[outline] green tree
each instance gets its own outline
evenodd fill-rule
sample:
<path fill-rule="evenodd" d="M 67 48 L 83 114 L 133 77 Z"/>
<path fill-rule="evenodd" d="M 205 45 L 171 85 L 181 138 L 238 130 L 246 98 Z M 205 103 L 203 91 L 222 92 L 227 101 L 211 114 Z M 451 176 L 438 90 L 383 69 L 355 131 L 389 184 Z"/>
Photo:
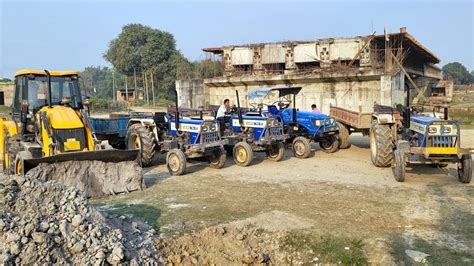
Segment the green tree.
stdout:
<path fill-rule="evenodd" d="M 122 88 L 124 83 L 124 82 L 120 75 L 113 75 L 111 68 L 96 66 L 98 67 L 91 66 L 85 68 L 80 75 L 80 82 L 81 90 L 88 95 L 93 95 L 99 98 L 104 99 L 113 99 L 113 80 L 115 77 L 115 84 L 116 88 Z"/>
<path fill-rule="evenodd" d="M 442 69 L 444 78 L 453 80 L 455 84 L 469 84 L 474 81 L 472 76 L 468 71 L 465 66 L 458 62 L 452 62 L 454 63 L 449 63 L 445 65 Z"/>
<path fill-rule="evenodd" d="M 118 37 L 110 42 L 109 47 L 103 57 L 111 63 L 118 72 L 127 76 L 131 76 L 137 73 L 146 73 L 148 78 L 152 73 L 153 75 L 155 94 L 170 99 L 173 94 L 168 93 L 174 89 L 176 77 L 176 70 L 177 66 L 180 62 L 187 61 L 176 48 L 175 40 L 173 34 L 139 24 L 128 24 L 123 27 L 121 32 Z"/>
<path fill-rule="evenodd" d="M 8 78 L 2 78 L 1 80 L 0 78 L 0 82 L 12 82 L 12 80 Z"/>

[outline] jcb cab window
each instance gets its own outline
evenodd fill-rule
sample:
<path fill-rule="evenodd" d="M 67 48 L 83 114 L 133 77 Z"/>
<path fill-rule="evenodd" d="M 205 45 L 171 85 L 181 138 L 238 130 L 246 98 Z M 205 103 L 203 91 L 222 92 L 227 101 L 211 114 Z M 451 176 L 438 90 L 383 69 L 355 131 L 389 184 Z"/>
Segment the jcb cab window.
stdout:
<path fill-rule="evenodd" d="M 56 105 L 63 104 L 67 102 L 71 107 L 76 108 L 80 108 L 81 103 L 81 99 L 77 80 L 72 79 L 67 77 L 51 77 L 51 97 L 52 105 Z M 47 105 L 47 99 L 48 81 L 47 77 L 35 77 L 35 79 L 30 79 L 28 82 L 28 101 L 31 109 L 37 109 L 43 106 Z"/>

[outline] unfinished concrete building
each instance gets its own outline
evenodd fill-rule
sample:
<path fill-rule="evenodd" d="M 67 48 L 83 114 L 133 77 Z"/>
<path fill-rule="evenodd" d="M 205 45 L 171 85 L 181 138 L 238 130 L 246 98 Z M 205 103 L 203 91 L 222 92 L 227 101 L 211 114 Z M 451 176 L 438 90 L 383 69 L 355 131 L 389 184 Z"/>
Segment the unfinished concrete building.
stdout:
<path fill-rule="evenodd" d="M 221 104 L 225 98 L 235 100 L 235 89 L 242 95 L 246 95 L 250 90 L 260 87 L 300 86 L 304 88 L 296 99 L 297 106 L 301 109 L 309 110 L 312 103 L 316 103 L 322 112 L 329 113 L 330 105 L 371 113 L 374 103 L 393 106 L 404 102 L 404 90 L 406 86 L 412 90 L 411 97 L 413 102 L 418 103 L 437 100 L 449 101 L 452 94 L 452 83 L 443 81 L 440 68 L 435 65 L 441 61 L 402 27 L 399 33 L 391 34 L 361 36 L 349 38 L 334 38 L 304 41 L 256 44 L 227 46 L 218 48 L 204 48 L 203 51 L 221 56 L 224 69 L 222 76 L 201 80 L 177 80 L 176 85 L 182 107 L 195 107 Z M 246 99 L 242 99 L 243 106 L 247 105 Z"/>

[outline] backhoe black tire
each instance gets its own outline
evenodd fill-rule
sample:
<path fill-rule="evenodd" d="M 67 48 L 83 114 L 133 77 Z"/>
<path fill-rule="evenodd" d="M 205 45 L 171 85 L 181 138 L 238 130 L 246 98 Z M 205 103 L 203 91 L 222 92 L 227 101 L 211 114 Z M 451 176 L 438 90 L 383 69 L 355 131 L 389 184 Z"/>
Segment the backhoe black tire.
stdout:
<path fill-rule="evenodd" d="M 33 157 L 30 151 L 21 151 L 16 155 L 15 162 L 15 174 L 19 176 L 23 176 L 27 173 L 26 172 L 24 168 L 24 160 L 32 159 Z"/>
<path fill-rule="evenodd" d="M 166 162 L 167 168 L 170 174 L 176 176 L 184 174 L 186 170 L 186 159 L 185 155 L 181 150 L 177 149 L 171 149 L 167 154 L 166 158 Z"/>
<path fill-rule="evenodd" d="M 342 149 L 346 149 L 350 147 L 351 145 L 349 138 L 349 128 L 345 125 L 339 122 L 337 122 L 337 126 L 339 130 L 339 148 Z"/>
<path fill-rule="evenodd" d="M 250 165 L 253 159 L 253 151 L 251 147 L 248 143 L 244 142 L 239 142 L 234 146 L 233 151 L 233 155 L 234 161 L 237 165 L 245 167 Z"/>
<path fill-rule="evenodd" d="M 370 131 L 370 139 L 371 159 L 373 164 L 378 167 L 386 167 L 390 166 L 393 158 L 393 145 L 392 134 L 391 129 L 389 125 L 381 125 L 376 122 L 372 124 Z"/>
<path fill-rule="evenodd" d="M 295 157 L 301 159 L 308 158 L 311 152 L 311 148 L 310 141 L 306 138 L 301 136 L 295 138 L 292 143 L 292 147 L 293 153 Z"/>
<path fill-rule="evenodd" d="M 269 160 L 276 161 L 281 161 L 283 158 L 285 154 L 285 147 L 283 143 L 279 141 L 269 146 L 266 151 L 267 157 Z"/>
<path fill-rule="evenodd" d="M 328 153 L 333 153 L 339 150 L 339 146 L 340 146 L 338 137 L 336 136 L 331 136 L 319 142 L 322 151 Z"/>
<path fill-rule="evenodd" d="M 6 154 L 3 154 L 8 156 L 8 164 L 6 164 L 5 159 L 5 157 L 3 162 L 4 172 L 4 173 L 9 174 L 15 174 L 16 172 L 16 157 L 19 152 L 23 150 L 23 148 L 21 145 L 21 139 L 19 135 L 15 135 L 10 137 L 8 131 L 5 135 L 5 140 L 6 142 L 4 147 L 5 149 Z"/>
<path fill-rule="evenodd" d="M 461 157 L 461 161 L 458 165 L 458 178 L 461 183 L 470 183 L 470 182 L 472 178 L 472 158 L 471 154 L 466 154 Z"/>
<path fill-rule="evenodd" d="M 393 174 L 396 181 L 400 182 L 404 182 L 405 178 L 405 173 L 406 165 L 403 152 L 400 150 L 395 150 L 393 153 L 394 161 L 393 159 L 392 170 Z"/>
<path fill-rule="evenodd" d="M 220 148 L 220 147 L 213 150 L 213 154 L 208 156 L 207 155 L 208 164 L 209 162 L 209 167 L 217 169 L 219 169 L 223 167 L 225 163 L 226 159 L 226 152 L 224 148 Z"/>
<path fill-rule="evenodd" d="M 156 145 L 152 131 L 145 127 L 140 124 L 134 124 L 129 127 L 127 134 L 126 138 L 127 144 L 127 149 L 140 149 L 140 159 L 143 166 L 149 166 L 152 164 L 156 151 Z"/>

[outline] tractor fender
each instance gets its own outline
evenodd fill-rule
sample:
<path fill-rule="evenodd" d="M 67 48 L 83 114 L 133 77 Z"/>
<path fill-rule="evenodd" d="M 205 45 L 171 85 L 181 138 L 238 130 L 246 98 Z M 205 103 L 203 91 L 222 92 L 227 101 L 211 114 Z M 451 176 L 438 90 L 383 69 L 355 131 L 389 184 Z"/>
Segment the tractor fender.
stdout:
<path fill-rule="evenodd" d="M 378 124 L 395 124 L 396 122 L 396 120 L 392 114 L 373 114 L 372 116 L 373 120 L 376 120 Z"/>
<path fill-rule="evenodd" d="M 154 119 L 150 118 L 133 118 L 131 119 L 130 119 L 127 125 L 127 130 L 131 126 L 135 124 L 140 124 L 144 127 L 151 129 L 155 138 L 155 139 L 158 143 L 159 138 L 158 136 L 158 132 Z"/>
<path fill-rule="evenodd" d="M 14 121 L 7 121 L 3 120 L 0 124 L 0 156 L 1 160 L 4 160 L 5 142 L 6 133 L 8 132 L 8 135 L 11 137 L 18 134 L 17 127 L 17 126 Z"/>

